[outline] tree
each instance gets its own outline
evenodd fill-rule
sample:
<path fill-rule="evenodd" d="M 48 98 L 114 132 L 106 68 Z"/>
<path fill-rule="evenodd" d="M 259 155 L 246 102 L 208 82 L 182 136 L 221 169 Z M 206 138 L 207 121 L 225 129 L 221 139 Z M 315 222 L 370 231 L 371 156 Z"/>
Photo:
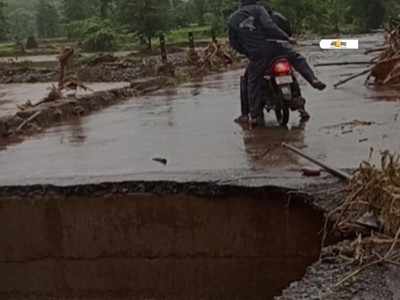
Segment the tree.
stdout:
<path fill-rule="evenodd" d="M 200 25 L 204 25 L 205 20 L 204 18 L 205 14 L 209 11 L 208 8 L 209 8 L 207 0 L 193 0 L 191 1 L 192 9 L 196 18 L 196 19 Z"/>
<path fill-rule="evenodd" d="M 109 17 L 108 16 L 108 13 L 112 0 L 100 0 L 100 17 L 105 18 Z"/>
<path fill-rule="evenodd" d="M 147 46 L 150 50 L 152 47 L 152 38 L 158 33 L 167 30 L 169 25 L 170 9 L 171 9 L 170 0 L 138 0 L 134 1 L 128 0 L 120 0 L 119 4 L 121 20 L 123 23 L 128 24 L 129 29 L 137 33 L 146 40 Z"/>
<path fill-rule="evenodd" d="M 36 24 L 37 30 L 39 37 L 46 38 L 56 37 L 59 33 L 59 21 L 60 23 L 59 15 L 57 9 L 51 1 L 47 0 L 39 0 L 36 10 Z"/>
<path fill-rule="evenodd" d="M 83 1 L 81 0 L 63 0 L 63 6 L 62 4 L 63 11 L 63 15 L 64 17 L 67 22 L 83 20 L 89 17 L 91 12 L 91 7 L 92 1 L 88 0 Z"/>
<path fill-rule="evenodd" d="M 35 19 L 33 14 L 29 11 L 22 8 L 20 8 L 9 14 L 9 21 L 10 35 L 15 41 L 19 42 L 29 37 L 34 35 L 34 29 Z"/>
<path fill-rule="evenodd" d="M 4 11 L 5 7 L 5 5 L 4 1 L 0 0 L 0 41 L 3 40 L 5 40 L 7 35 L 7 29 L 8 25 L 6 19 Z"/>

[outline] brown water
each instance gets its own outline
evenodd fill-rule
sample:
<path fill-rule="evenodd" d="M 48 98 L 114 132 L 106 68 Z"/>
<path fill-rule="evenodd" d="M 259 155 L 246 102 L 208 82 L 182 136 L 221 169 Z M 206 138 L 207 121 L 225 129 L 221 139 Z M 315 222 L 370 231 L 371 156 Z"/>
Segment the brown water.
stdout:
<path fill-rule="evenodd" d="M 302 277 L 307 267 L 318 259 L 320 248 L 320 230 L 322 226 L 322 214 L 314 210 L 295 197 L 288 202 L 288 195 L 282 192 L 242 192 L 210 197 L 197 197 L 184 194 L 172 195 L 132 194 L 128 196 L 112 195 L 105 197 L 84 197 L 74 196 L 58 198 L 54 195 L 32 201 L 28 199 L 6 198 L 0 199 L 0 299 L 6 299 L 60 299 L 70 300 L 103 299 L 221 299 L 271 299 L 291 282 Z"/>
<path fill-rule="evenodd" d="M 333 89 L 332 85 L 341 79 L 343 74 L 359 72 L 364 66 L 318 67 L 318 75 L 330 86 L 322 93 L 314 90 L 302 81 L 302 91 L 308 102 L 307 107 L 313 118 L 306 124 L 300 124 L 297 114 L 293 114 L 288 130 L 279 128 L 273 116 L 268 114 L 266 128 L 251 130 L 239 126 L 232 121 L 239 113 L 239 80 L 242 70 L 210 76 L 201 81 L 184 85 L 176 89 L 161 91 L 156 94 L 130 100 L 76 121 L 50 129 L 43 135 L 35 136 L 21 144 L 9 147 L 4 151 L 0 151 L 0 184 L 42 183 L 47 182 L 58 184 L 66 178 L 91 178 L 95 181 L 102 181 L 103 176 L 129 179 L 136 174 L 175 172 L 196 173 L 202 171 L 215 171 L 238 170 L 290 172 L 294 170 L 301 176 L 299 169 L 310 164 L 281 148 L 281 143 L 285 142 L 301 148 L 308 154 L 336 168 L 356 168 L 363 160 L 368 158 L 371 147 L 377 151 L 381 150 L 400 151 L 399 126 L 400 103 L 394 98 L 400 92 L 392 90 L 376 90 L 365 87 L 361 77 L 338 89 Z M 331 61 L 366 61 L 363 50 L 381 44 L 382 37 L 374 35 L 360 37 L 361 50 L 355 51 L 322 51 L 316 47 L 305 47 L 299 50 L 306 55 L 311 63 Z M 356 120 L 371 122 L 371 125 L 352 126 L 347 124 Z M 153 161 L 155 157 L 166 158 L 169 164 L 163 165 Z"/>

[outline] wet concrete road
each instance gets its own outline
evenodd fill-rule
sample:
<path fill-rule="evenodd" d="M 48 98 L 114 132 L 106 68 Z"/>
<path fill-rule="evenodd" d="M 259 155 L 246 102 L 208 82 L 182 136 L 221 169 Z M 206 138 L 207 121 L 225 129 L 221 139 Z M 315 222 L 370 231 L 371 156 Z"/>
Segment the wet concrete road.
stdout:
<path fill-rule="evenodd" d="M 46 182 L 59 183 L 76 178 L 88 178 L 92 181 L 115 178 L 126 180 L 143 173 L 160 174 L 183 172 L 190 174 L 228 170 L 249 174 L 263 172 L 301 176 L 299 170 L 309 163 L 282 149 L 280 145 L 285 142 L 301 148 L 308 154 L 338 168 L 356 168 L 362 160 L 368 158 L 370 149 L 400 151 L 399 129 L 400 97 L 398 92 L 388 90 L 378 91 L 366 88 L 363 84 L 364 78 L 357 79 L 336 90 L 330 87 L 323 93 L 315 91 L 303 83 L 302 87 L 312 118 L 307 124 L 299 124 L 297 115 L 293 115 L 289 129 L 278 128 L 272 115 L 267 115 L 267 127 L 253 130 L 233 124 L 233 118 L 239 114 L 239 77 L 242 71 L 233 71 L 208 77 L 204 81 L 185 85 L 175 90 L 161 91 L 154 95 L 128 101 L 72 123 L 53 128 L 18 145 L 8 147 L 0 153 L 0 184 L 42 183 Z M 302 49 L 312 63 L 336 61 L 365 61 L 366 57 L 361 52 L 382 42 L 378 35 L 361 38 L 361 51 L 321 51 L 316 47 L 306 47 Z M 361 70 L 364 66 L 318 67 L 318 75 L 331 86 L 343 77 Z M 153 161 L 152 158 L 165 158 L 169 163 L 165 166 Z"/>
<path fill-rule="evenodd" d="M 49 89 L 53 83 L 32 83 L 34 84 L 25 83 L 23 84 L 0 84 L 0 117 L 7 115 L 14 114 L 17 110 L 17 106 L 26 103 L 29 99 L 32 104 L 39 102 L 43 98 L 49 93 Z M 85 84 L 94 91 L 101 91 L 110 89 L 123 87 L 129 85 L 129 84 L 125 82 L 119 83 L 95 83 Z M 82 95 L 87 94 L 92 92 L 90 91 L 85 91 L 79 90 L 77 95 Z"/>

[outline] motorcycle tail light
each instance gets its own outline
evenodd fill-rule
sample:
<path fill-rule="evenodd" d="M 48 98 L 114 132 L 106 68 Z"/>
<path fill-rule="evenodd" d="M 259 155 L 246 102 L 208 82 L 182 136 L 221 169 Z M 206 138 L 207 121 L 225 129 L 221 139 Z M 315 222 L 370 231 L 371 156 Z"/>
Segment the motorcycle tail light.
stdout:
<path fill-rule="evenodd" d="M 285 60 L 281 60 L 283 61 L 279 61 L 273 65 L 273 71 L 274 75 L 279 76 L 285 75 L 289 75 L 291 74 L 291 70 L 292 68 L 289 62 Z"/>

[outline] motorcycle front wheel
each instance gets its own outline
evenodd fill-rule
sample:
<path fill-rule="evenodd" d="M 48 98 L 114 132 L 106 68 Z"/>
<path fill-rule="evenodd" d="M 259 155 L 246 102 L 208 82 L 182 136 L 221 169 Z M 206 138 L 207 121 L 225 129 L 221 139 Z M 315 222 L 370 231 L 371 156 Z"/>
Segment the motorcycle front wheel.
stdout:
<path fill-rule="evenodd" d="M 281 99 L 276 103 L 275 108 L 275 112 L 276 118 L 279 124 L 284 127 L 288 124 L 290 116 L 290 110 L 288 106 Z"/>

